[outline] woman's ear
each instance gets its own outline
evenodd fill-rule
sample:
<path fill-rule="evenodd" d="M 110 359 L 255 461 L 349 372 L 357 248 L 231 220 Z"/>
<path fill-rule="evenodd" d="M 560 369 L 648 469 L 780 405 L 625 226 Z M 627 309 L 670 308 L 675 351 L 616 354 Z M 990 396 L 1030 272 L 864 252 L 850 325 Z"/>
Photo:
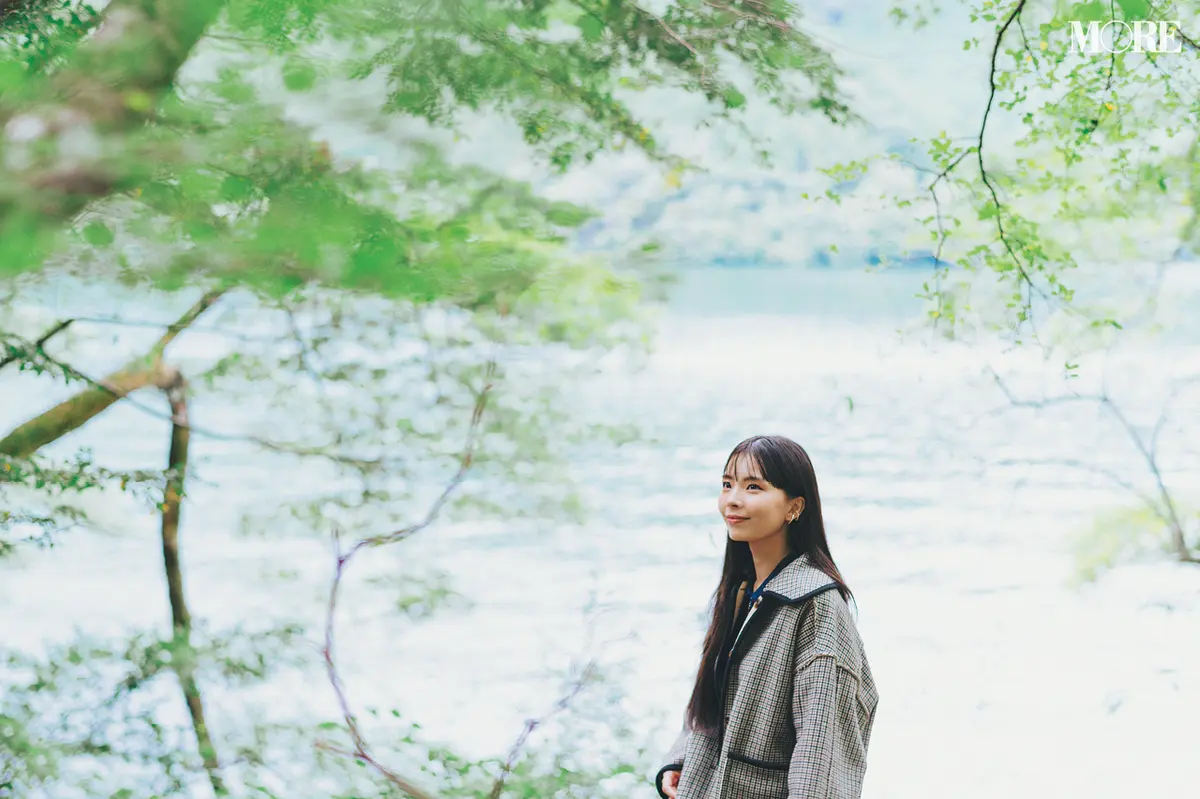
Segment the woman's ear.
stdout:
<path fill-rule="evenodd" d="M 805 505 L 805 501 L 803 497 L 800 497 L 795 500 L 793 507 L 792 515 L 797 517 L 801 514 L 803 510 Z"/>

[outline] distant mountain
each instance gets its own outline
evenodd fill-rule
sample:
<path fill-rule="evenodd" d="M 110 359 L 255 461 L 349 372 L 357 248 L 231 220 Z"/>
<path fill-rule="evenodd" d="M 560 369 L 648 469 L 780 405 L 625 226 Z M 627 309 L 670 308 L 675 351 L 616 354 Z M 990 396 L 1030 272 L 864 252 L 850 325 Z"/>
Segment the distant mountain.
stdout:
<path fill-rule="evenodd" d="M 745 122 L 752 131 L 770 131 L 763 144 L 771 151 L 771 166 L 764 166 L 745 148 L 732 152 L 716 128 L 692 127 L 685 121 L 694 108 L 667 95 L 643 96 L 637 112 L 664 119 L 663 146 L 695 159 L 707 171 L 683 175 L 682 185 L 668 183 L 663 173 L 628 151 L 610 155 L 576 172 L 562 184 L 560 196 L 598 209 L 602 214 L 579 230 L 572 243 L 576 251 L 617 254 L 652 238 L 665 246 L 672 261 L 735 268 L 800 265 L 827 270 L 869 267 L 921 271 L 937 267 L 926 230 L 916 219 L 933 211 L 922 207 L 930 164 L 923 142 L 942 133 L 959 140 L 978 129 L 978 81 L 986 76 L 987 60 L 961 48 L 961 41 L 979 31 L 962 13 L 943 12 L 917 34 L 924 45 L 914 49 L 912 31 L 901 33 L 889 13 L 891 4 L 883 0 L 847 4 L 842 0 L 816 0 L 803 6 L 805 28 L 844 68 L 852 106 L 866 122 L 838 127 L 812 114 L 784 118 L 763 104 L 748 111 Z M 899 160 L 875 166 L 864 176 L 833 183 L 822 168 L 889 153 Z M 901 209 L 887 199 L 895 195 L 912 199 L 917 204 Z M 840 203 L 824 198 L 830 188 L 841 197 Z"/>

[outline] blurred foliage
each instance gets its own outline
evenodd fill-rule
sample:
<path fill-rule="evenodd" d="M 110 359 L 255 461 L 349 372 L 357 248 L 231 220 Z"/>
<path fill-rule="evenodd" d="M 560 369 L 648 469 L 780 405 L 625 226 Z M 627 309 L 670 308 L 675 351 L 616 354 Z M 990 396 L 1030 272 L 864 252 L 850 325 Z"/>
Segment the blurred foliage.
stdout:
<path fill-rule="evenodd" d="M 6 689 L 0 699 L 0 796 L 30 797 L 61 779 L 96 796 L 186 795 L 189 773 L 196 765 L 187 738 L 187 726 L 168 720 L 181 712 L 163 712 L 179 700 L 173 690 L 171 664 L 180 657 L 195 658 L 208 682 L 235 685 L 261 680 L 296 658 L 291 644 L 299 628 L 287 626 L 264 630 L 234 630 L 217 637 L 198 637 L 186 653 L 175 642 L 159 640 L 151 633 L 138 633 L 117 642 L 81 635 L 72 643 L 52 647 L 40 659 L 16 651 L 7 651 L 4 663 Z M 114 776 L 127 787 L 111 786 Z"/>
<path fill-rule="evenodd" d="M 168 683 L 174 646 L 145 631 L 123 639 L 103 640 L 84 635 L 39 657 L 8 651 L 0 665 L 6 690 L 0 697 L 0 796 L 23 797 L 53 795 L 66 784 L 93 796 L 133 799 L 196 796 L 199 762 L 189 741 L 184 709 Z M 257 689 L 266 680 L 306 665 L 292 641 L 299 628 L 290 625 L 272 629 L 234 629 L 197 637 L 194 654 L 213 696 L 222 721 L 216 725 L 222 749 L 231 755 L 225 775 L 240 794 L 281 799 L 389 798 L 401 795 L 376 773 L 335 750 L 351 747 L 340 721 L 279 720 L 278 699 Z M 566 714 L 551 719 L 509 770 L 501 797 L 625 797 L 647 767 L 646 753 L 613 705 L 616 688 L 597 675 L 589 677 L 591 700 L 572 703 Z M 405 719 L 400 711 L 367 708 L 359 722 L 369 730 L 377 759 L 410 775 L 442 797 L 488 797 L 505 766 L 502 759 L 473 760 L 428 740 L 419 723 Z"/>
<path fill-rule="evenodd" d="M 1175 550 L 1170 523 L 1161 509 L 1140 504 L 1108 511 L 1097 517 L 1093 523 L 1075 532 L 1072 542 L 1072 551 L 1075 562 L 1075 582 L 1081 584 L 1095 581 L 1108 571 L 1121 565 L 1147 558 L 1161 560 L 1164 555 L 1175 555 Z M 1193 551 L 1200 549 L 1200 508 L 1189 508 L 1176 501 L 1176 511 L 1192 533 L 1185 544 Z"/>
<path fill-rule="evenodd" d="M 432 616 L 442 608 L 468 609 L 473 606 L 472 600 L 452 588 L 452 575 L 445 572 L 439 572 L 435 574 L 408 576 L 391 573 L 367 579 L 368 584 L 396 592 L 395 608 L 401 613 L 414 620 L 423 620 Z"/>
<path fill-rule="evenodd" d="M 587 219 L 583 210 L 539 199 L 526 186 L 485 171 L 447 163 L 425 134 L 435 128 L 457 129 L 465 112 L 496 111 L 512 120 L 551 167 L 561 171 L 608 148 L 635 147 L 656 159 L 677 163 L 621 98 L 652 86 L 696 93 L 709 100 L 708 122 L 737 119 L 753 95 L 788 111 L 815 109 L 837 120 L 846 118 L 832 61 L 791 20 L 797 9 L 784 1 L 676 2 L 659 16 L 631 2 L 512 0 L 483 2 L 266 0 L 229 2 L 115 0 L 105 11 L 119 29 L 80 48 L 29 45 L 33 28 L 49 36 L 65 13 L 74 30 L 92 25 L 96 16 L 77 3 L 35 5 L 6 18 L 0 120 L 9 123 L 1 269 L 12 275 L 40 267 L 62 218 L 87 209 L 75 226 L 90 246 L 104 248 L 120 240 L 117 227 L 181 251 L 167 264 L 161 256 L 148 271 L 121 246 L 113 255 L 126 278 L 173 286 L 206 276 L 276 295 L 310 281 L 420 300 L 446 296 L 475 301 L 501 287 L 516 294 L 549 254 L 544 246 Z M 322 96 L 384 81 L 359 111 L 386 128 L 388 117 L 422 121 L 396 147 L 405 164 L 380 174 L 345 163 L 280 114 L 280 104 L 299 95 Z M 160 24 L 178 24 L 178 47 L 152 40 L 151 57 L 132 47 Z M 84 64 L 129 87 L 115 93 L 78 69 Z M 42 109 L 47 98 L 90 91 L 51 111 Z M 198 64 L 177 83 L 172 68 L 188 56 Z"/>
<path fill-rule="evenodd" d="M 1200 108 L 1193 100 L 1199 30 L 1189 30 L 1200 8 L 1196 2 L 1073 2 L 1069 0 L 998 3 L 991 0 L 960 0 L 971 22 L 987 31 L 960 43 L 986 67 L 977 91 L 980 113 L 970 129 L 947 131 L 912 143 L 917 156 L 893 152 L 838 166 L 840 170 L 890 167 L 915 170 L 917 188 L 887 197 L 900 208 L 912 208 L 922 231 L 913 247 L 936 255 L 936 273 L 924 288 L 931 325 L 951 337 L 978 331 L 1006 331 L 1019 341 L 1038 341 L 1043 330 L 1063 316 L 1074 326 L 1119 329 L 1156 307 L 1157 294 L 1126 293 L 1117 307 L 1093 305 L 1076 296 L 1073 277 L 1080 264 L 1163 263 L 1197 249 L 1196 152 Z M 1138 52 L 1130 46 L 1128 24 L 1146 19 L 1183 21 L 1178 53 Z M 1091 21 L 1117 32 L 1116 53 L 1079 51 L 1070 23 Z M 930 35 L 927 25 L 934 15 L 952 11 L 930 1 L 897 5 L 892 12 L 900 27 L 912 26 L 915 36 Z"/>
<path fill-rule="evenodd" d="M 169 472 L 159 470 L 117 471 L 94 465 L 91 452 L 82 449 L 68 463 L 43 465 L 40 461 L 18 460 L 0 454 L 0 496 L 5 499 L 7 507 L 0 508 L 0 558 L 22 543 L 34 543 L 45 546 L 53 544 L 56 533 L 76 527 L 85 521 L 86 514 L 70 500 L 84 491 L 102 487 L 112 487 L 128 492 L 145 507 L 156 507 L 161 500 L 163 489 Z"/>

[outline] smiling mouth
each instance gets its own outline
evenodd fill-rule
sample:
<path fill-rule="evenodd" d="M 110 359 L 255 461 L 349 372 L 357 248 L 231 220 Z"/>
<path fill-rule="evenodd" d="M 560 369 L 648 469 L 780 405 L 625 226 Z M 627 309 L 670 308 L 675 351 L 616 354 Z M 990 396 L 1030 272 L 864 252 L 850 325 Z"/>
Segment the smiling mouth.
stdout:
<path fill-rule="evenodd" d="M 726 516 L 725 518 L 728 523 L 734 524 L 746 521 L 748 520 L 748 517 L 731 516 Z"/>

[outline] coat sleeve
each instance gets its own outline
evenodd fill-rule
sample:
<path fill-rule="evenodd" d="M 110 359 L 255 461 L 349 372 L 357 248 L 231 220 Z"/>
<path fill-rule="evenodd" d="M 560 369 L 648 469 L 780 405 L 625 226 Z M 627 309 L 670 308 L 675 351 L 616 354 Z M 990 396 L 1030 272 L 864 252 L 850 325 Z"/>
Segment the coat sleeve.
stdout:
<path fill-rule="evenodd" d="M 860 799 L 865 771 L 866 751 L 858 705 L 858 679 L 853 671 L 843 667 L 836 655 L 829 653 L 803 655 L 795 664 L 792 704 L 795 744 L 789 766 L 788 783 L 788 799 Z"/>
<path fill-rule="evenodd" d="M 691 733 L 685 724 L 683 728 L 664 758 L 665 763 L 656 774 L 655 781 L 655 787 L 660 797 L 667 799 L 667 795 L 662 791 L 663 778 L 668 771 L 682 771 L 684 755 Z"/>

